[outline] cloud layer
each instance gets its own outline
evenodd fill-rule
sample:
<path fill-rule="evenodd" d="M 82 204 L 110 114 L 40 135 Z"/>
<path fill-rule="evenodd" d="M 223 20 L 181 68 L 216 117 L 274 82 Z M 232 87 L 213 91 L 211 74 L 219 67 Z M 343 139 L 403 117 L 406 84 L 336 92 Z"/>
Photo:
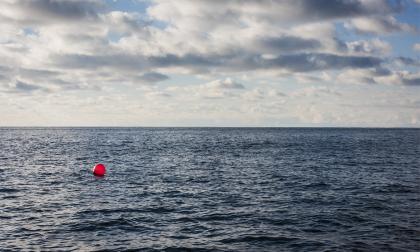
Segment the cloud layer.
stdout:
<path fill-rule="evenodd" d="M 157 0 L 145 2 L 146 7 L 125 11 L 114 8 L 112 3 L 92 0 L 80 1 L 37 0 L 33 1 L 8 0 L 0 3 L 0 58 L 0 94 L 9 97 L 26 97 L 28 104 L 37 97 L 75 96 L 74 100 L 79 100 L 87 94 L 111 95 L 124 97 L 138 91 L 141 97 L 153 97 L 156 101 L 163 100 L 157 106 L 163 110 L 170 104 L 175 105 L 185 101 L 181 92 L 194 93 L 196 106 L 207 98 L 238 99 L 229 106 L 238 110 L 245 102 L 256 101 L 257 96 L 280 101 L 272 107 L 285 107 L 286 99 L 298 99 L 294 95 L 277 96 L 273 93 L 285 94 L 281 89 L 283 82 L 289 90 L 291 83 L 330 85 L 366 85 L 377 84 L 384 87 L 393 86 L 404 88 L 413 88 L 420 86 L 419 65 L 419 55 L 399 55 L 387 37 L 392 36 L 417 36 L 420 30 L 414 24 L 406 23 L 397 18 L 415 3 L 410 1 L 364 0 L 332 0 L 325 1 L 301 0 L 269 1 L 233 0 L 225 1 L 203 0 L 185 0 L 173 1 Z M 418 41 L 409 46 L 413 53 L 419 53 Z M 285 118 L 292 118 L 297 122 L 305 120 L 289 114 Z M 135 98 L 131 97 L 132 102 L 128 107 L 136 108 Z M 261 114 L 274 113 L 273 117 L 280 112 L 270 110 Z M 127 105 L 118 98 L 116 104 Z M 290 106 L 296 107 L 299 102 L 292 102 Z M 274 89 L 266 85 L 277 85 Z M 417 118 L 418 110 L 413 116 Z"/>

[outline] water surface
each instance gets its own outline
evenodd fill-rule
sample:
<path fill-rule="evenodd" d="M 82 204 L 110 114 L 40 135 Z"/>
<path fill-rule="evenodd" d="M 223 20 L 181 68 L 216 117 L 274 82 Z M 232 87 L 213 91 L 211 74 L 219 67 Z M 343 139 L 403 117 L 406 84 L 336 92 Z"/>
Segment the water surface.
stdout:
<path fill-rule="evenodd" d="M 1 128 L 0 134 L 0 247 L 4 250 L 120 250 L 131 249 L 181 251 L 191 249 L 202 251 L 420 251 L 420 129 L 397 129 L 231 128 Z M 108 166 L 108 175 L 102 179 L 92 176 L 89 169 L 97 162 L 102 162 Z"/>

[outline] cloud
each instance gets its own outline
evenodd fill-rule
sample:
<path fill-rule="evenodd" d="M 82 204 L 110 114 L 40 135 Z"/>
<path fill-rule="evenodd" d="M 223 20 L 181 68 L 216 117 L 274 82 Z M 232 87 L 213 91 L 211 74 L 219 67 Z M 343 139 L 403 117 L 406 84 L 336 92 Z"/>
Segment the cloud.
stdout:
<path fill-rule="evenodd" d="M 420 86 L 420 73 L 415 73 L 399 72 L 397 74 L 401 83 L 405 85 L 412 86 Z"/>
<path fill-rule="evenodd" d="M 49 90 L 45 88 L 37 85 L 28 83 L 18 80 L 17 80 L 13 83 L 11 83 L 8 87 L 8 88 L 7 92 L 12 93 L 21 93 L 28 94 L 37 91 L 47 91 Z"/>
<path fill-rule="evenodd" d="M 368 68 L 378 66 L 381 64 L 382 60 L 379 58 L 367 56 L 344 56 L 332 54 L 310 53 L 304 54 L 293 54 L 280 56 L 276 58 L 268 60 L 262 63 L 264 67 L 275 68 L 283 68 L 295 72 L 305 72 L 332 69 L 355 68 Z"/>
<path fill-rule="evenodd" d="M 220 89 L 243 89 L 245 88 L 242 84 L 235 81 L 230 78 L 227 78 L 223 80 L 215 80 L 204 85 L 209 88 Z"/>
<path fill-rule="evenodd" d="M 325 0 L 315 1 L 308 0 L 304 1 L 299 1 L 302 5 L 305 14 L 309 14 L 315 17 L 333 18 L 352 17 L 363 15 L 370 15 L 380 13 L 388 13 L 393 12 L 397 10 L 402 7 L 398 3 L 394 6 L 391 6 L 388 2 L 384 1 L 364 1 L 352 0 L 348 1 L 332 0 Z"/>
<path fill-rule="evenodd" d="M 292 97 L 321 97 L 326 95 L 329 96 L 340 96 L 342 95 L 339 91 L 329 88 L 325 86 L 318 86 L 320 87 L 310 86 L 312 87 L 307 87 L 296 91 L 291 94 Z"/>
<path fill-rule="evenodd" d="M 417 66 L 420 67 L 420 60 L 418 60 L 408 57 L 397 57 L 395 60 L 397 63 L 407 65 L 413 66 Z"/>
<path fill-rule="evenodd" d="M 317 49 L 321 47 L 321 42 L 317 40 L 313 39 L 307 39 L 294 36 L 283 36 L 279 37 L 269 37 L 260 39 L 257 43 L 263 50 L 267 50 L 271 52 L 276 52 L 280 51 L 287 52 L 293 51 Z"/>
<path fill-rule="evenodd" d="M 71 74 L 77 73 L 75 80 L 90 78 L 95 71 L 108 72 L 115 76 L 105 80 L 95 77 L 96 81 L 105 81 L 122 79 L 126 82 L 142 81 L 151 83 L 165 80 L 168 76 L 157 75 L 156 71 L 185 73 L 202 75 L 218 73 L 227 74 L 249 71 L 306 72 L 337 70 L 348 68 L 364 68 L 377 67 L 385 61 L 376 55 L 387 53 L 392 49 L 386 42 L 376 39 L 365 41 L 344 42 L 336 38 L 334 25 L 323 21 L 330 20 L 349 19 L 380 14 L 388 15 L 399 9 L 382 0 L 360 1 L 356 0 L 346 1 L 264 1 L 188 1 L 170 2 L 157 0 L 152 3 L 143 15 L 134 12 L 110 11 L 104 7 L 104 3 L 95 1 L 40 1 L 4 3 L 11 19 L 14 14 L 15 20 L 26 20 L 28 24 L 34 19 L 40 20 L 31 26 L 37 35 L 32 37 L 25 33 L 15 37 L 15 45 L 24 45 L 28 52 L 0 53 L 11 61 L 16 60 L 14 68 L 18 68 L 18 61 L 28 62 L 23 68 L 57 72 L 66 72 L 66 79 L 56 76 L 56 80 L 71 81 Z M 15 71 L 14 77 L 19 77 L 16 72 L 29 79 L 29 74 L 22 71 Z M 154 26 L 152 21 L 161 21 L 165 23 L 163 28 Z M 73 23 L 73 19 L 80 19 L 83 25 Z M 28 8 L 33 8 L 34 14 L 28 15 Z M 66 23 L 56 19 L 71 19 Z M 120 77 L 113 73 L 125 73 Z M 44 77 L 53 80 L 53 76 Z"/>
<path fill-rule="evenodd" d="M 260 101 L 273 99 L 277 101 L 280 101 L 280 103 L 284 103 L 285 101 L 284 99 L 289 96 L 288 95 L 276 89 L 266 89 L 258 87 L 251 90 L 244 92 L 241 96 L 242 98 L 246 100 L 255 102 L 256 101 Z"/>
<path fill-rule="evenodd" d="M 304 84 L 311 83 L 330 82 L 331 82 L 332 78 L 331 75 L 325 72 L 323 72 L 317 75 L 302 73 L 304 74 L 300 73 L 294 74 L 294 78 L 300 83 L 306 83 Z"/>
<path fill-rule="evenodd" d="M 291 0 L 277 1 L 263 0 L 259 1 L 247 0 L 215 1 L 209 0 L 195 1 L 181 0 L 176 2 L 172 2 L 163 0 L 157 0 L 152 7 L 148 9 L 148 14 L 154 18 L 164 21 L 178 28 L 193 30 L 200 26 L 207 28 L 214 27 L 222 23 L 230 25 L 234 25 L 239 23 L 246 24 L 254 20 L 258 22 L 282 22 L 286 24 L 324 20 L 354 17 L 364 15 L 392 13 L 401 7 L 398 3 L 393 7 L 388 1 L 380 0 L 363 1 L 359 0 L 342 1 L 338 0 L 323 0 L 319 1 L 305 0 Z"/>
<path fill-rule="evenodd" d="M 149 72 L 140 76 L 138 79 L 144 81 L 148 83 L 154 83 L 163 81 L 168 79 L 170 78 L 166 75 L 160 73 L 154 72 Z"/>
<path fill-rule="evenodd" d="M 18 69 L 18 75 L 21 77 L 31 79 L 43 79 L 47 78 L 56 77 L 60 75 L 60 72 L 56 71 L 41 69 L 21 68 Z"/>
<path fill-rule="evenodd" d="M 73 69 L 96 69 L 101 68 L 125 71 L 147 71 L 154 68 L 159 68 L 182 67 L 192 70 L 197 73 L 210 71 L 214 70 L 228 72 L 233 72 L 251 70 L 260 70 L 269 69 L 286 70 L 294 72 L 305 72 L 332 69 L 355 68 L 366 68 L 378 66 L 383 62 L 380 58 L 367 56 L 344 56 L 332 54 L 312 53 L 298 53 L 296 54 L 287 54 L 268 59 L 257 55 L 199 55 L 191 54 L 180 56 L 171 54 L 160 56 L 147 57 L 123 54 L 90 56 L 92 55 L 56 55 L 53 57 L 54 63 L 64 68 Z"/>
<path fill-rule="evenodd" d="M 361 55 L 385 55 L 389 54 L 392 50 L 392 48 L 390 44 L 384 41 L 377 39 L 374 39 L 370 40 L 362 40 L 347 42 L 346 45 L 347 48 L 351 53 Z"/>
<path fill-rule="evenodd" d="M 337 81 L 340 83 L 365 84 L 378 84 L 397 85 L 412 86 L 416 86 L 420 85 L 420 74 L 407 71 L 389 70 L 385 68 L 375 68 L 371 69 L 353 69 L 340 73 L 337 77 Z"/>
<path fill-rule="evenodd" d="M 110 25 L 109 27 L 110 31 L 111 31 L 129 34 L 132 33 L 147 32 L 147 26 L 150 24 L 145 20 L 143 16 L 138 13 L 133 13 L 117 11 L 112 11 L 101 15 L 101 17 L 106 23 Z"/>
<path fill-rule="evenodd" d="M 209 82 L 196 85 L 190 85 L 183 87 L 175 87 L 170 90 L 181 95 L 182 98 L 186 94 L 186 99 L 193 97 L 209 99 L 220 99 L 236 97 L 238 96 L 238 94 L 245 90 L 245 86 L 243 84 L 236 81 L 228 77 L 224 79 L 217 79 Z"/>
<path fill-rule="evenodd" d="M 267 94 L 266 94 L 265 90 L 264 90 L 260 88 L 257 88 L 250 90 L 242 94 L 242 97 L 247 100 L 252 101 L 256 101 L 263 100 L 267 98 Z"/>
<path fill-rule="evenodd" d="M 84 54 L 59 54 L 51 55 L 52 63 L 56 66 L 66 69 L 91 69 L 89 70 L 100 68 L 111 68 L 121 70 L 128 70 L 136 71 L 144 69 L 149 66 L 145 57 L 128 54 L 122 54 L 113 54 L 109 55 L 105 54 L 92 55 Z"/>
<path fill-rule="evenodd" d="M 415 43 L 413 46 L 413 50 L 416 51 L 420 52 L 420 43 Z"/>
<path fill-rule="evenodd" d="M 0 5 L 0 19 L 10 20 L 27 25 L 44 24 L 49 24 L 54 20 L 55 22 L 59 21 L 64 22 L 79 22 L 86 19 L 97 19 L 99 10 L 104 6 L 101 2 L 89 0 L 87 1 L 76 0 L 68 1 L 46 0 L 35 0 L 31 1 L 21 0 L 15 1 L 3 1 Z"/>
<path fill-rule="evenodd" d="M 376 16 L 374 17 L 363 17 L 352 19 L 347 26 L 348 27 L 353 29 L 357 32 L 363 34 L 388 34 L 402 32 L 416 32 L 416 27 L 412 26 L 408 24 L 398 22 L 394 17 L 390 16 Z"/>
<path fill-rule="evenodd" d="M 376 70 L 370 69 L 350 69 L 338 74 L 338 75 L 336 79 L 337 83 L 344 84 L 376 84 L 376 82 L 374 78 L 376 76 L 375 71 Z"/>

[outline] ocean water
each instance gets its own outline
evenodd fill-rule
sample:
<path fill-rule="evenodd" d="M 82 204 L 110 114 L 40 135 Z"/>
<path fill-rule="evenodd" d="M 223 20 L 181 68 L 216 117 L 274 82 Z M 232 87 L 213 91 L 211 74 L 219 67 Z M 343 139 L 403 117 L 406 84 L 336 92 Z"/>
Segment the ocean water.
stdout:
<path fill-rule="evenodd" d="M 85 251 L 107 250 L 112 251 L 136 250 L 157 251 L 413 251 L 420 251 L 420 129 L 251 128 L 0 128 L 0 250 Z M 108 167 L 108 174 L 103 178 L 94 177 L 90 171 L 96 162 L 102 162 Z"/>

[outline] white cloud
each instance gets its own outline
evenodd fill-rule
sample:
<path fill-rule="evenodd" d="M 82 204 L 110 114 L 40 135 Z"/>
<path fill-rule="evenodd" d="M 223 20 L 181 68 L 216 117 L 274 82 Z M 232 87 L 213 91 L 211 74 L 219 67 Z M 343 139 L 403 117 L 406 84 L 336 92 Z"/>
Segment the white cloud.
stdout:
<path fill-rule="evenodd" d="M 402 32 L 416 32 L 416 27 L 404 23 L 400 23 L 397 19 L 392 16 L 375 16 L 373 17 L 362 17 L 353 19 L 349 22 L 348 27 L 353 29 L 357 32 L 361 33 L 380 34 L 388 34 Z"/>
<path fill-rule="evenodd" d="M 341 93 L 338 91 L 334 89 L 324 86 L 311 86 L 309 87 L 308 87 L 297 90 L 290 95 L 293 97 L 321 97 L 326 95 L 327 96 L 341 96 Z"/>
<path fill-rule="evenodd" d="M 381 76 L 380 76 L 374 79 L 379 83 L 388 84 L 395 84 L 411 86 L 420 86 L 420 72 L 414 73 L 407 71 L 396 71 L 389 75 Z"/>
<path fill-rule="evenodd" d="M 348 70 L 341 73 L 337 76 L 337 82 L 341 83 L 350 84 L 378 84 L 395 85 L 416 86 L 420 86 L 420 74 L 407 71 L 402 71 L 398 70 L 394 71 L 390 71 L 386 69 L 365 69 L 361 70 L 351 69 L 353 70 Z"/>
<path fill-rule="evenodd" d="M 374 39 L 370 40 L 362 40 L 347 42 L 346 44 L 349 50 L 352 54 L 365 55 L 370 55 L 374 54 L 379 55 L 388 55 L 391 53 L 392 49 L 391 45 L 388 43 L 379 39 Z"/>
<path fill-rule="evenodd" d="M 230 78 L 227 78 L 223 80 L 218 80 L 210 82 L 204 85 L 205 86 L 209 88 L 216 89 L 244 89 L 245 87 L 240 83 L 234 81 Z"/>
<path fill-rule="evenodd" d="M 187 92 L 192 92 L 196 96 L 206 98 L 227 98 L 236 96 L 238 92 L 239 92 L 245 89 L 244 85 L 231 79 L 230 77 L 225 79 L 220 79 L 196 86 L 187 87 Z"/>

